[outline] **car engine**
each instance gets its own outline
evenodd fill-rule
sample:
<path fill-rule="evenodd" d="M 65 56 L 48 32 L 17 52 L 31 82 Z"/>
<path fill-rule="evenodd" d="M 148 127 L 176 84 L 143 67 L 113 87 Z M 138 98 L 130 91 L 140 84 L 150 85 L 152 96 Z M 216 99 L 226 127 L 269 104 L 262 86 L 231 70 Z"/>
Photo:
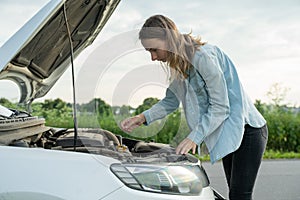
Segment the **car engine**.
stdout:
<path fill-rule="evenodd" d="M 174 148 L 167 144 L 151 142 L 147 142 L 117 135 L 107 130 L 101 129 L 90 129 L 82 128 L 78 129 L 78 133 L 77 140 L 74 139 L 74 129 L 56 128 L 45 126 L 45 119 L 31 116 L 27 113 L 13 110 L 13 115 L 9 117 L 0 116 L 0 145 L 14 146 L 30 148 L 40 148 L 67 151 L 72 151 L 102 155 L 114 158 L 126 163 L 137 163 L 186 162 L 198 163 L 198 159 L 191 155 L 177 155 Z"/>

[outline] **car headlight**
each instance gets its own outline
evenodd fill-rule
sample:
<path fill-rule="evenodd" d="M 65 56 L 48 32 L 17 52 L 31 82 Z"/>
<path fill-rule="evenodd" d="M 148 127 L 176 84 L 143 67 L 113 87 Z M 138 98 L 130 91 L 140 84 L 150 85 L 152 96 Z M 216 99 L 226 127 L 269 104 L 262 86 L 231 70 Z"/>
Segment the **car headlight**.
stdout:
<path fill-rule="evenodd" d="M 151 164 L 112 164 L 110 168 L 113 173 L 127 186 L 131 188 L 146 191 L 152 192 L 172 194 L 187 195 L 200 195 L 202 188 L 208 186 L 208 180 L 206 175 L 204 171 L 197 165 L 166 165 L 166 166 Z"/>

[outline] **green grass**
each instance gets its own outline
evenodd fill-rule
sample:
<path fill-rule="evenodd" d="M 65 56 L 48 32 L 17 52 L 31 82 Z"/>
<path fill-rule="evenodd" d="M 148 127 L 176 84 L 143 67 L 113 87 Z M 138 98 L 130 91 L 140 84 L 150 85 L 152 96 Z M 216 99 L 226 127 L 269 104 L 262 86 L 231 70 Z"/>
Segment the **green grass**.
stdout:
<path fill-rule="evenodd" d="M 300 153 L 292 152 L 283 152 L 271 150 L 267 150 L 264 154 L 263 158 L 266 159 L 300 159 Z"/>
<path fill-rule="evenodd" d="M 266 150 L 263 156 L 263 159 L 300 159 L 300 153 L 294 152 L 283 152 L 271 150 Z M 198 157 L 202 162 L 206 162 L 210 161 L 210 158 L 208 154 L 199 156 L 197 153 L 196 157 Z"/>

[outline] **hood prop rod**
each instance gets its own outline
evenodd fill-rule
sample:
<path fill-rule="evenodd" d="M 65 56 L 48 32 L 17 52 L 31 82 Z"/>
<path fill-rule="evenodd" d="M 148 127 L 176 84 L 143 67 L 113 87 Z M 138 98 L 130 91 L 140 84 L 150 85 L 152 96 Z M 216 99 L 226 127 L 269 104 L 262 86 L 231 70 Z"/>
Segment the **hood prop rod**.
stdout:
<path fill-rule="evenodd" d="M 63 10 L 64 18 L 66 25 L 67 32 L 70 45 L 71 62 L 72 74 L 72 79 L 73 97 L 73 111 L 74 129 L 74 141 L 73 148 L 74 146 L 74 151 L 76 151 L 76 146 L 78 135 L 78 124 L 77 119 L 76 104 L 77 106 L 76 99 L 75 83 L 74 62 L 74 58 L 73 45 L 70 30 L 67 17 L 66 10 L 66 6 L 64 2 Z"/>

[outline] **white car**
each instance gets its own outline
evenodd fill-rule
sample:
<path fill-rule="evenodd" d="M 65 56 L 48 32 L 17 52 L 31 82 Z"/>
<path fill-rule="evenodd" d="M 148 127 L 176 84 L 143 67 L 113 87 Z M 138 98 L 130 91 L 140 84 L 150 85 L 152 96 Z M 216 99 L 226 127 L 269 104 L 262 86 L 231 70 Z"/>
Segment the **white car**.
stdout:
<path fill-rule="evenodd" d="M 71 130 L 47 127 L 43 118 L 35 117 L 23 111 L 15 110 L 0 106 L 0 199 L 11 200 L 19 199 L 42 200 L 59 200 L 63 199 L 74 200 L 113 200 L 120 199 L 129 200 L 181 199 L 179 200 L 222 199 L 220 195 L 210 187 L 208 178 L 198 159 L 192 155 L 176 155 L 174 149 L 168 145 L 125 138 L 102 129 L 79 129 Z M 28 105 L 37 98 L 42 97 L 47 93 L 70 65 L 71 55 L 75 57 L 90 44 L 91 44 L 119 3 L 119 0 L 52 0 L 1 47 L 0 52 L 0 79 L 6 79 L 14 81 L 20 88 L 20 102 Z M 73 54 L 70 47 L 70 41 L 72 41 Z"/>

